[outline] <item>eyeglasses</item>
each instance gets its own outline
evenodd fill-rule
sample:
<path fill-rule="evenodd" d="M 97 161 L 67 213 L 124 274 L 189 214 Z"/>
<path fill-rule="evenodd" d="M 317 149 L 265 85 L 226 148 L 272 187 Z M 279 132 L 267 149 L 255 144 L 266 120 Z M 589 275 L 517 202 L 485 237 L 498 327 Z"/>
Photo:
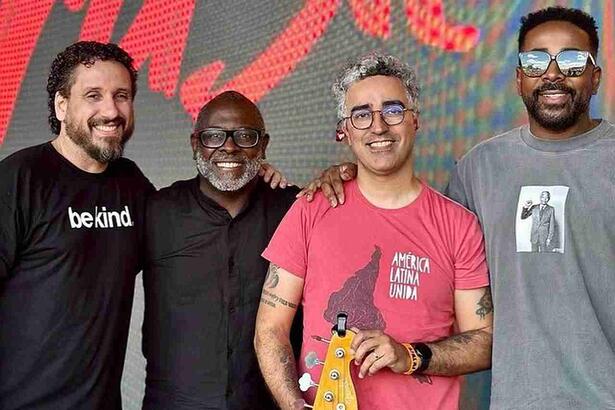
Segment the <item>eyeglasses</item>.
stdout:
<path fill-rule="evenodd" d="M 400 124 L 404 120 L 405 112 L 408 111 L 417 112 L 413 109 L 409 109 L 399 104 L 385 105 L 381 110 L 370 110 L 366 108 L 354 110 L 348 117 L 344 117 L 344 119 L 350 119 L 352 126 L 359 130 L 364 130 L 369 128 L 372 126 L 374 113 L 378 113 L 385 124 L 392 126 Z"/>
<path fill-rule="evenodd" d="M 209 128 L 197 131 L 193 135 L 199 138 L 202 145 L 207 148 L 218 148 L 223 146 L 228 138 L 231 137 L 236 146 L 242 148 L 251 148 L 257 145 L 263 131 L 249 128 L 243 128 L 239 129 L 227 130 L 216 128 Z"/>
<path fill-rule="evenodd" d="M 543 75 L 548 69 L 554 59 L 560 72 L 567 77 L 577 77 L 583 74 L 589 60 L 595 67 L 596 63 L 590 52 L 578 50 L 564 50 L 553 56 L 544 51 L 535 51 L 521 52 L 518 54 L 519 58 L 519 66 L 527 77 L 538 77 Z"/>

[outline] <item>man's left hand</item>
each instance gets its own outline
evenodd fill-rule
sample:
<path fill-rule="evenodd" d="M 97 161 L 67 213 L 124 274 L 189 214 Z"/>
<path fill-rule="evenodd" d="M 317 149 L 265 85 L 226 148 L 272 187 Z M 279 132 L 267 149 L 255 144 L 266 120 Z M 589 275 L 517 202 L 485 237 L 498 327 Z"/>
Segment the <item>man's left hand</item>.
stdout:
<path fill-rule="evenodd" d="M 278 187 L 282 188 L 286 188 L 289 184 L 285 176 L 277 169 L 268 163 L 263 162 L 259 171 L 259 176 L 261 176 L 264 182 L 269 184 L 273 190 Z"/>
<path fill-rule="evenodd" d="M 365 330 L 351 329 L 358 333 L 354 338 L 350 348 L 355 358 L 355 364 L 360 365 L 359 376 L 361 379 L 367 375 L 373 375 L 380 370 L 386 367 L 390 368 L 394 373 L 405 373 L 410 367 L 410 360 L 408 352 L 404 346 L 388 335 L 379 330 Z"/>

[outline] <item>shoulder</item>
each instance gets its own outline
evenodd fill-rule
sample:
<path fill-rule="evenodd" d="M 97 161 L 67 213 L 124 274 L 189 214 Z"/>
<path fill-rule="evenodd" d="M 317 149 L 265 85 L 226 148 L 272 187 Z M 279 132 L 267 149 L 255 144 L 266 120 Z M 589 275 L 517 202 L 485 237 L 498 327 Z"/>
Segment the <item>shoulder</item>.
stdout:
<path fill-rule="evenodd" d="M 5 170 L 23 168 L 30 168 L 39 167 L 47 163 L 50 156 L 49 153 L 49 149 L 52 146 L 48 143 L 44 143 L 19 150 L 8 156 L 0 162 L 0 167 Z"/>
<path fill-rule="evenodd" d="M 510 130 L 481 142 L 470 149 L 458 162 L 458 166 L 463 166 L 470 163 L 486 159 L 492 158 L 496 155 L 503 153 L 512 145 L 521 143 L 521 131 L 526 125 Z"/>
<path fill-rule="evenodd" d="M 183 180 L 179 180 L 174 182 L 170 185 L 159 190 L 151 195 L 148 199 L 148 203 L 155 204 L 160 204 L 171 205 L 176 202 L 190 192 L 192 186 L 195 182 L 193 177 L 193 179 Z"/>
<path fill-rule="evenodd" d="M 110 171 L 109 174 L 115 178 L 119 178 L 120 180 L 125 181 L 132 187 L 139 190 L 145 191 L 149 193 L 153 192 L 155 189 L 147 177 L 143 173 L 136 163 L 129 159 L 123 157 L 114 161 L 109 164 Z"/>
<path fill-rule="evenodd" d="M 424 183 L 422 188 L 426 190 L 426 194 L 430 203 L 430 207 L 441 210 L 452 217 L 468 220 L 476 220 L 476 215 L 461 204 L 439 192 L 432 187 Z"/>
<path fill-rule="evenodd" d="M 291 207 L 296 200 L 296 196 L 300 189 L 295 186 L 289 186 L 285 188 L 277 188 L 273 189 L 266 183 L 260 180 L 258 184 L 257 193 L 261 195 L 266 202 L 268 207 L 273 207 L 281 210 L 285 212 Z"/>

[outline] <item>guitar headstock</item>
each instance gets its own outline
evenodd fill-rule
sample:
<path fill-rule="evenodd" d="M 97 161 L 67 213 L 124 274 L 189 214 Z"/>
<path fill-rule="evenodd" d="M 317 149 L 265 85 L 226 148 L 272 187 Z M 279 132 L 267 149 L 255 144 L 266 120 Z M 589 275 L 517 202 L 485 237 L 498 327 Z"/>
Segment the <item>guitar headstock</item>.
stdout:
<path fill-rule="evenodd" d="M 356 333 L 346 329 L 346 314 L 340 313 L 338 317 L 338 323 L 333 329 L 332 335 L 324 362 L 320 362 L 313 353 L 306 356 L 306 364 L 310 368 L 317 364 L 323 364 L 321 376 L 318 384 L 313 383 L 306 372 L 301 379 L 302 389 L 317 386 L 317 390 L 313 407 L 316 410 L 359 410 L 354 385 L 352 380 L 350 366 L 354 357 L 350 354 L 350 346 Z"/>

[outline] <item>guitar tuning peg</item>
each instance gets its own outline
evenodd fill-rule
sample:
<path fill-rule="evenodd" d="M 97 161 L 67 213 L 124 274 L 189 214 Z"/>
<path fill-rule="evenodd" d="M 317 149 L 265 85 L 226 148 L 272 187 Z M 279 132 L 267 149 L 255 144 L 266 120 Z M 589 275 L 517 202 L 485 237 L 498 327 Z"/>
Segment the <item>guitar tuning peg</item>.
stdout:
<path fill-rule="evenodd" d="M 331 341 L 320 336 L 316 335 L 312 335 L 311 337 L 315 340 L 321 342 L 329 344 Z"/>
<path fill-rule="evenodd" d="M 318 386 L 311 378 L 310 374 L 306 372 L 300 377 L 299 382 L 299 387 L 302 392 L 306 392 L 309 388 Z"/>
<path fill-rule="evenodd" d="M 314 367 L 318 365 L 322 365 L 325 363 L 318 359 L 317 354 L 313 351 L 309 351 L 304 360 L 305 364 L 308 369 L 312 369 Z"/>

